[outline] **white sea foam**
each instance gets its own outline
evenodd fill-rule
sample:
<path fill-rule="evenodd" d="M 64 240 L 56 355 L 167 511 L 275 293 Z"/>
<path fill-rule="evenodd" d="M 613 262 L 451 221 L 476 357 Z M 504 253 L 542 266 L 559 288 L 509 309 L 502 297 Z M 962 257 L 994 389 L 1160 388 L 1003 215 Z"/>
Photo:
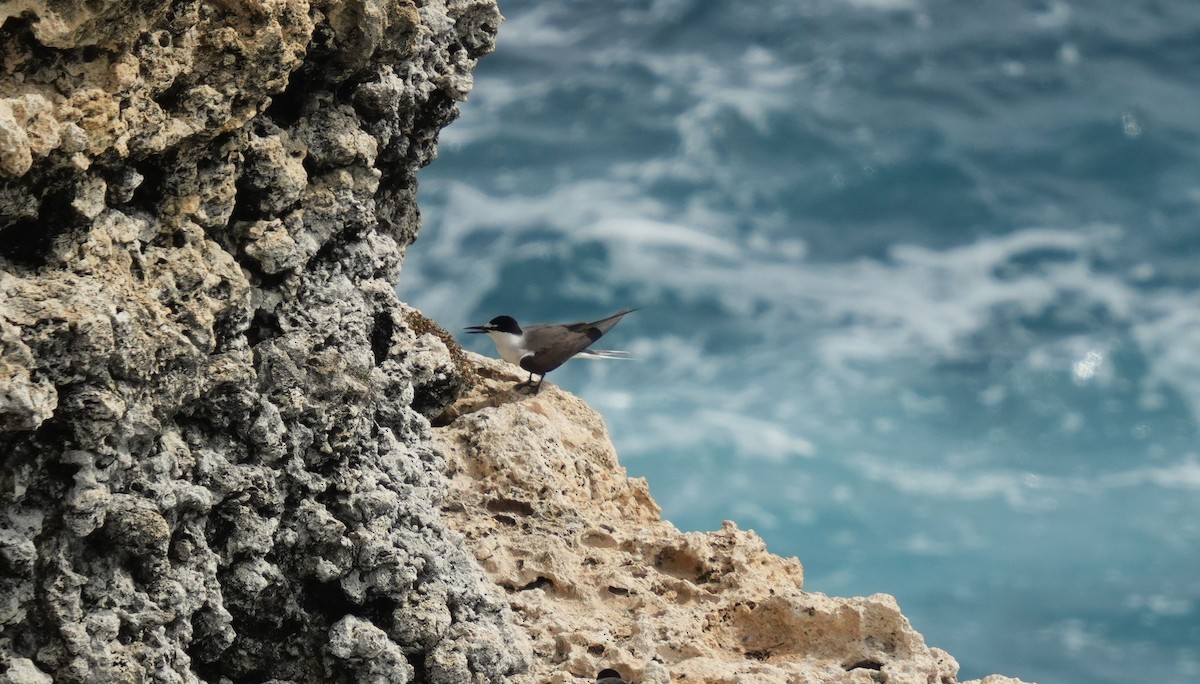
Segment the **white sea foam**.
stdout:
<path fill-rule="evenodd" d="M 1025 510 L 1044 508 L 1053 505 L 1053 499 L 1044 493 L 1040 495 L 1031 488 L 1024 472 L 995 470 L 986 471 L 957 472 L 946 469 L 927 469 L 882 458 L 860 457 L 855 460 L 856 467 L 867 479 L 885 482 L 905 493 L 939 500 L 968 501 L 996 498 L 1003 499 L 1011 508 Z"/>
<path fill-rule="evenodd" d="M 714 301 L 745 330 L 754 330 L 762 341 L 737 358 L 695 358 L 688 364 L 718 369 L 727 377 L 753 361 L 756 353 L 788 378 L 796 330 L 802 325 L 809 351 L 828 372 L 844 372 L 842 383 L 869 382 L 855 369 L 860 363 L 903 359 L 954 360 L 994 351 L 976 349 L 971 340 L 986 335 L 1001 310 L 1032 317 L 1059 310 L 1097 310 L 1128 328 L 1147 353 L 1152 381 L 1182 394 L 1200 421 L 1200 316 L 1200 295 L 1160 289 L 1145 294 L 1118 274 L 1093 269 L 1088 252 L 1097 244 L 1087 233 L 1104 235 L 1108 229 L 1069 231 L 1033 228 L 946 249 L 900 245 L 883 260 L 860 259 L 849 263 L 805 263 L 803 249 L 764 257 L 762 243 L 738 239 L 727 231 L 732 218 L 711 212 L 698 214 L 695 223 L 670 221 L 671 208 L 643 194 L 636 184 L 618 180 L 566 182 L 541 195 L 494 194 L 460 183 L 443 183 L 444 213 L 422 236 L 423 257 L 405 272 L 401 294 L 409 287 L 421 292 L 422 303 L 458 325 L 500 284 L 500 271 L 510 258 L 565 258 L 569 251 L 590 243 L 603 245 L 609 253 L 603 267 L 562 283 L 563 292 L 583 295 L 595 289 L 594 277 L 603 279 L 604 289 L 633 288 L 644 306 L 669 293 L 690 302 Z M 1078 381 L 1109 382 L 1113 365 L 1087 362 L 1090 353 L 1103 355 L 1111 340 L 1099 329 L 1064 336 L 1024 349 L 1022 361 L 1029 369 L 1067 373 Z M 431 261 L 439 266 L 437 276 L 423 272 Z"/>
<path fill-rule="evenodd" d="M 572 239 L 591 239 L 607 243 L 611 248 L 636 253 L 645 250 L 663 250 L 686 254 L 690 257 L 717 257 L 736 260 L 742 256 L 738 247 L 722 239 L 692 227 L 639 217 L 613 218 L 600 219 L 573 232 Z"/>
<path fill-rule="evenodd" d="M 1145 467 L 1103 475 L 1097 481 L 1098 485 L 1105 488 L 1118 489 L 1144 485 L 1151 485 L 1167 489 L 1200 490 L 1200 463 L 1197 459 L 1197 454 L 1188 454 L 1180 461 L 1169 465 Z"/>
<path fill-rule="evenodd" d="M 919 8 L 919 4 L 914 0 L 845 0 L 849 5 L 860 8 L 876 10 L 892 11 L 903 10 L 915 10 Z"/>

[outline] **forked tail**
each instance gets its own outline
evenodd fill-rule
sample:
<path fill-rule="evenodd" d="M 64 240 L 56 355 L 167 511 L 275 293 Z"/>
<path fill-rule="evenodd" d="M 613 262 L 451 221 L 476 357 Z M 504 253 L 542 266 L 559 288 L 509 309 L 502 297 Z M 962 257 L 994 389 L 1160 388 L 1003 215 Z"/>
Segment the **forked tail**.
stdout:
<path fill-rule="evenodd" d="M 576 358 L 582 358 L 596 360 L 634 360 L 635 358 L 630 352 L 614 350 L 598 350 L 589 348 L 577 353 Z"/>

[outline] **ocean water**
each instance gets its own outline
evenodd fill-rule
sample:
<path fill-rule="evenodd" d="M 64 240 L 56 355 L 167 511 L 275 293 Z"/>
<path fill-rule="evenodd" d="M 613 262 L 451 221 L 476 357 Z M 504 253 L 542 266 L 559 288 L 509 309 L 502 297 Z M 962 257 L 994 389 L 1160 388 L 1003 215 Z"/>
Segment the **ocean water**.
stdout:
<path fill-rule="evenodd" d="M 712 529 L 728 518 L 763 535 L 772 550 L 804 561 L 807 589 L 837 595 L 893 594 L 926 640 L 958 657 L 962 680 L 997 672 L 1044 684 L 1189 683 L 1200 679 L 1200 7 L 1198 0 L 1023 0 L 561 1 L 504 0 L 498 51 L 479 65 L 473 96 L 441 138 L 441 157 L 420 176 L 424 228 L 406 258 L 398 294 L 453 330 L 505 313 L 529 323 L 599 318 L 625 306 L 641 306 L 597 346 L 636 352 L 637 362 L 570 362 L 548 377 L 601 410 L 629 473 L 646 477 L 666 516 L 683 529 Z M 462 336 L 471 349 L 495 355 L 489 340 Z"/>

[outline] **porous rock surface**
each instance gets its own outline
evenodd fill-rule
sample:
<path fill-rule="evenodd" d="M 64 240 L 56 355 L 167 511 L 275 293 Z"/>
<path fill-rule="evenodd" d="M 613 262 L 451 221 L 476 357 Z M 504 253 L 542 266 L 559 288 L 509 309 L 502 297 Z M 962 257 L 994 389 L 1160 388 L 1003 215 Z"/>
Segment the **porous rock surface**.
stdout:
<path fill-rule="evenodd" d="M 477 58 L 491 49 L 500 17 L 493 2 L 480 0 L 136 0 L 7 0 L 0 10 L 0 682 L 494 682 L 525 668 L 529 650 L 503 599 L 437 513 L 445 489 L 443 457 L 432 446 L 428 420 L 463 382 L 445 347 L 393 294 L 402 252 L 417 230 L 414 174 L 433 157 L 437 131 L 454 117 Z"/>
<path fill-rule="evenodd" d="M 663 519 L 643 479 L 630 479 L 620 466 L 601 417 L 581 400 L 547 383 L 537 395 L 512 388 L 524 375 L 514 367 L 472 354 L 480 380 L 447 414 L 453 421 L 435 430 L 436 440 L 447 459 L 451 490 L 441 506 L 449 523 L 463 534 L 476 559 L 506 592 L 518 624 L 528 633 L 535 655 L 530 673 L 511 678 L 511 682 L 566 684 L 593 680 L 597 671 L 611 666 L 636 683 L 779 684 L 809 682 L 857 684 L 952 684 L 959 666 L 947 652 L 927 646 L 888 594 L 862 598 L 836 598 L 802 591 L 803 569 L 799 560 L 771 555 L 758 535 L 727 522 L 719 532 L 683 533 Z M 985 684 L 1016 684 L 1018 680 L 992 675 Z"/>

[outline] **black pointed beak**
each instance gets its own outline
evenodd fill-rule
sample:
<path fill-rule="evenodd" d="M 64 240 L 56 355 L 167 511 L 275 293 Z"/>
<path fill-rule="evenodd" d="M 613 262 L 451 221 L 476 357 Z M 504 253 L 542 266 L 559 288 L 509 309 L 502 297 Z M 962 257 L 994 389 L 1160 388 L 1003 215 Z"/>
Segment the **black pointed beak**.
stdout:
<path fill-rule="evenodd" d="M 485 333 L 489 332 L 488 328 L 484 326 L 472 326 L 465 328 L 466 332 L 476 334 Z"/>

